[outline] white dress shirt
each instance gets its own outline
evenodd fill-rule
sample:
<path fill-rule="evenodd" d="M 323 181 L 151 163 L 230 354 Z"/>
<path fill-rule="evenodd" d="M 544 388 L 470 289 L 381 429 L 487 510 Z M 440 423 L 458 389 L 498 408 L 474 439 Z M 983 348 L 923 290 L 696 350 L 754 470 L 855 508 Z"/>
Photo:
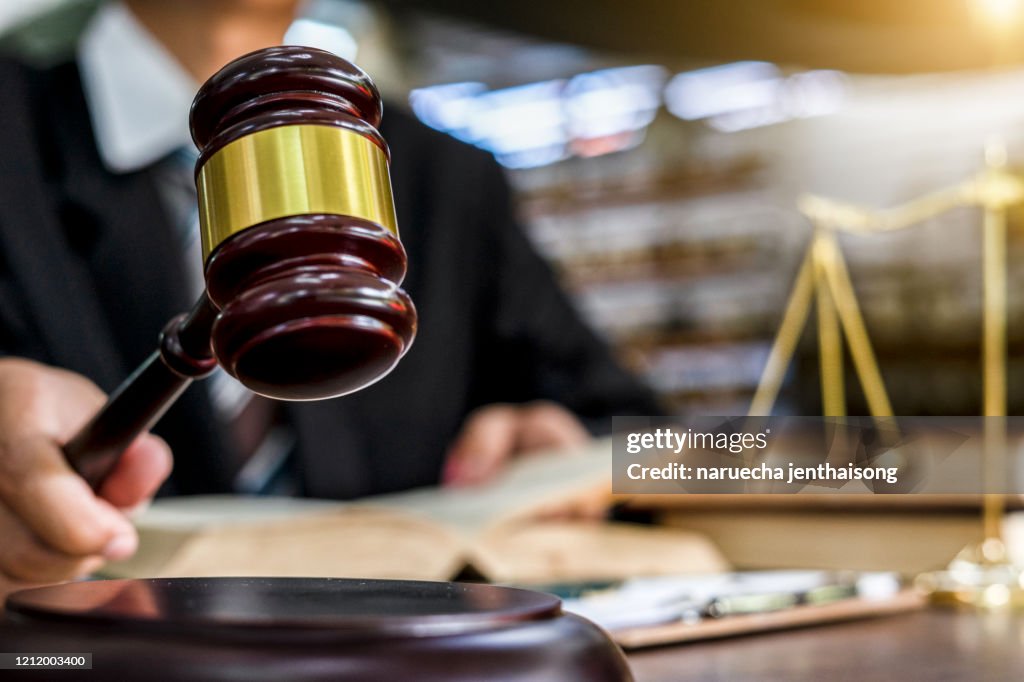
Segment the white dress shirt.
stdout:
<path fill-rule="evenodd" d="M 160 160 L 181 147 L 192 144 L 188 128 L 188 111 L 199 85 L 165 48 L 142 25 L 121 1 L 103 4 L 87 26 L 79 43 L 78 57 L 85 94 L 100 156 L 107 168 L 117 174 L 140 170 Z"/>

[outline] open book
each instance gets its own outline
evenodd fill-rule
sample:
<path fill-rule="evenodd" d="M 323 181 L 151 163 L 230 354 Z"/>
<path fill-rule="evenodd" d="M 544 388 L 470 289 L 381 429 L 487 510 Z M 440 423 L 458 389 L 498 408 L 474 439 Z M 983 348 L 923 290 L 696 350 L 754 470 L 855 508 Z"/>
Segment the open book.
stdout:
<path fill-rule="evenodd" d="M 168 498 L 159 500 L 136 519 L 141 547 L 133 559 L 108 565 L 103 573 L 110 577 L 170 577 L 239 575 L 451 579 L 468 568 L 497 583 L 622 578 L 639 575 L 719 572 L 729 567 L 712 543 L 703 536 L 684 530 L 558 518 L 558 513 L 577 504 L 610 499 L 611 441 L 605 439 L 577 452 L 532 455 L 516 460 L 496 480 L 478 486 L 454 489 L 422 489 L 347 503 L 303 499 L 229 496 Z"/>

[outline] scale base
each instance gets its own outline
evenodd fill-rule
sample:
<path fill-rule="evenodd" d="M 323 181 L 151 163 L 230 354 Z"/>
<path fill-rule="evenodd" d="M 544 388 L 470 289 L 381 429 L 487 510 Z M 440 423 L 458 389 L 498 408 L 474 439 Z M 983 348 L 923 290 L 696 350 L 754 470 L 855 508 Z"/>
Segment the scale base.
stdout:
<path fill-rule="evenodd" d="M 945 606 L 965 606 L 987 610 L 1010 609 L 1024 610 L 1024 572 L 1009 560 L 1004 544 L 999 539 L 989 538 L 981 543 L 969 546 L 960 552 L 945 570 L 921 574 L 915 582 L 917 586 L 928 594 L 933 604 Z"/>

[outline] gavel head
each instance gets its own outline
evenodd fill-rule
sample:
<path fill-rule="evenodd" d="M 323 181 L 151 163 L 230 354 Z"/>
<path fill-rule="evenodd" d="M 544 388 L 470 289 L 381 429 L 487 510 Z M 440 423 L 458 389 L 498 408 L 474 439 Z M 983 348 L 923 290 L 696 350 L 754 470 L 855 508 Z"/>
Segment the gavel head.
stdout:
<path fill-rule="evenodd" d="M 276 47 L 255 52 L 231 62 L 204 84 L 193 102 L 190 119 L 192 136 L 200 151 L 196 172 L 207 294 L 219 312 L 210 340 L 218 364 L 252 390 L 270 397 L 292 400 L 322 399 L 357 391 L 388 373 L 410 347 L 416 331 L 416 309 L 400 285 L 406 273 L 406 254 L 399 240 L 389 177 L 389 150 L 377 130 L 381 116 L 380 96 L 368 76 L 350 63 L 327 52 L 305 47 Z"/>

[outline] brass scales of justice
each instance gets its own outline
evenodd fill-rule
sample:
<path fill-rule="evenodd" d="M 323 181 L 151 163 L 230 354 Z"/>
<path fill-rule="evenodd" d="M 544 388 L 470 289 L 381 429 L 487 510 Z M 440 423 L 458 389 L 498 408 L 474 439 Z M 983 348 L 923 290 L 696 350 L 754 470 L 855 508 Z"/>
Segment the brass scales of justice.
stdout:
<path fill-rule="evenodd" d="M 1024 180 L 1008 168 L 1005 145 L 994 140 L 985 147 L 985 167 L 965 182 L 924 195 L 892 208 L 879 210 L 852 205 L 813 195 L 802 195 L 797 206 L 813 225 L 813 234 L 797 275 L 749 411 L 750 416 L 770 415 L 814 302 L 816 306 L 822 410 L 826 417 L 846 416 L 843 339 L 847 341 L 855 374 L 862 387 L 871 416 L 877 419 L 895 417 L 836 234 L 868 235 L 900 230 L 959 207 L 977 207 L 982 210 L 983 270 L 982 339 L 983 415 L 985 419 L 983 450 L 983 542 L 965 548 L 945 571 L 919 575 L 917 582 L 937 603 L 974 605 L 979 607 L 1024 606 L 1024 573 L 1010 562 L 1002 535 L 1005 495 L 994 491 L 1006 464 L 1007 436 L 1006 431 L 1007 225 L 1007 209 L 1024 201 Z"/>

